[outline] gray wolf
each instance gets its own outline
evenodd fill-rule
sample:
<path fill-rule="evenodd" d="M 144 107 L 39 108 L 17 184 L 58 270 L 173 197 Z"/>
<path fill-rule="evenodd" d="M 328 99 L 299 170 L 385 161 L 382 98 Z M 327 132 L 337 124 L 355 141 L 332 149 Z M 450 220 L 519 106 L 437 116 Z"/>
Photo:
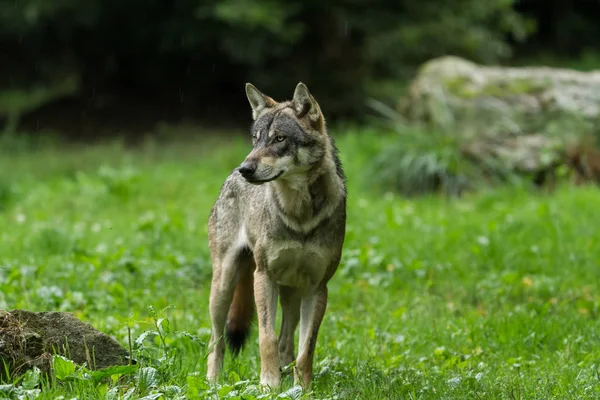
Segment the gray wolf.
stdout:
<path fill-rule="evenodd" d="M 271 388 L 280 386 L 281 368 L 295 361 L 293 382 L 307 388 L 312 383 L 312 367 L 318 332 L 326 309 L 328 294 L 327 284 L 337 270 L 341 258 L 346 226 L 346 186 L 344 174 L 333 139 L 328 134 L 320 106 L 301 81 L 297 86 L 291 101 L 278 102 L 263 94 L 250 83 L 246 84 L 246 94 L 252 110 L 252 149 L 240 166 L 228 176 L 212 209 L 209 220 L 209 244 L 213 268 L 209 307 L 213 332 L 209 344 L 207 379 L 217 381 L 222 367 L 225 349 L 224 337 L 234 355 L 239 352 L 248 337 L 255 309 L 257 310 L 260 357 L 260 383 Z M 278 298 L 283 314 L 279 337 L 274 333 Z M 294 333 L 300 324 L 297 359 L 294 354 Z"/>

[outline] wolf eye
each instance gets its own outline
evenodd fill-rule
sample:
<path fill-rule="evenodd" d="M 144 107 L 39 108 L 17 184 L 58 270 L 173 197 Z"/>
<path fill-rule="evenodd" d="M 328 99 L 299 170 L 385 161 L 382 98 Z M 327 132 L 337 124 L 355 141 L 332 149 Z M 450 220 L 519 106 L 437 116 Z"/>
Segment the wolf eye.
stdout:
<path fill-rule="evenodd" d="M 281 142 L 285 140 L 285 136 L 279 135 L 275 137 L 275 138 L 277 142 Z"/>

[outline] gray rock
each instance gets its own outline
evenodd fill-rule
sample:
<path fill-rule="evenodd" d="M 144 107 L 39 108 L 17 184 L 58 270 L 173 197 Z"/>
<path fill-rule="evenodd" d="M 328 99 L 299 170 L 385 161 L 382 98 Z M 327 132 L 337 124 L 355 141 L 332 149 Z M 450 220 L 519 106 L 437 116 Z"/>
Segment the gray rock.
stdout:
<path fill-rule="evenodd" d="M 516 173 L 530 173 L 565 164 L 567 148 L 594 134 L 600 115 L 600 71 L 584 72 L 566 69 L 545 67 L 517 67 L 483 66 L 455 56 L 446 56 L 430 60 L 422 66 L 406 94 L 399 102 L 398 109 L 409 121 L 433 126 L 459 138 L 463 155 L 480 164 L 487 164 L 491 161 L 504 170 Z"/>
<path fill-rule="evenodd" d="M 406 96 L 401 99 L 399 105 L 399 111 L 413 121 L 428 121 L 443 125 L 458 122 L 466 122 L 475 127 L 471 133 L 477 136 L 481 135 L 547 133 L 548 127 L 558 119 L 564 119 L 566 115 L 579 120 L 592 121 L 600 116 L 600 71 L 584 72 L 566 69 L 543 67 L 516 67 L 482 66 L 455 56 L 447 56 L 430 60 L 421 67 L 416 78 L 411 84 Z"/>
<path fill-rule="evenodd" d="M 562 144 L 557 141 L 539 134 L 520 136 L 495 140 L 491 139 L 484 139 L 476 140 L 464 146 L 462 149 L 463 154 L 478 163 L 483 164 L 494 162 L 506 169 L 518 173 L 534 173 L 538 171 L 543 170 L 561 163 L 564 161 L 564 151 L 562 151 Z"/>

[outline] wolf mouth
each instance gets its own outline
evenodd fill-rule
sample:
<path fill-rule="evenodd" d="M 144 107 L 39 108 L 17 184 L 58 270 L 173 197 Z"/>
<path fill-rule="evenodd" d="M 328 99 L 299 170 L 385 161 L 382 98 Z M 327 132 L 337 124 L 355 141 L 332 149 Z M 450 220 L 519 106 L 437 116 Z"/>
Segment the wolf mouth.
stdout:
<path fill-rule="evenodd" d="M 264 180 L 252 180 L 246 179 L 249 183 L 258 185 L 266 183 L 272 181 L 276 180 L 278 178 L 283 175 L 284 171 L 280 171 L 279 173 L 272 177 Z"/>

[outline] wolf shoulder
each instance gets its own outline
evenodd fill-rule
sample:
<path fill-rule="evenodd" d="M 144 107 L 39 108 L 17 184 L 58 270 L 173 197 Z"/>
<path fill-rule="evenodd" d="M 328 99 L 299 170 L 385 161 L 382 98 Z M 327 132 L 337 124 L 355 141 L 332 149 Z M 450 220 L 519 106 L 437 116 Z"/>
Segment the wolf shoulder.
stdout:
<path fill-rule="evenodd" d="M 265 191 L 266 187 L 262 186 L 253 185 L 249 183 L 241 176 L 237 170 L 233 170 L 226 178 L 221 188 L 217 199 L 215 205 L 226 203 L 232 203 L 231 205 L 237 205 L 241 203 L 242 207 L 245 203 L 250 201 L 255 202 L 264 199 L 266 195 Z"/>

